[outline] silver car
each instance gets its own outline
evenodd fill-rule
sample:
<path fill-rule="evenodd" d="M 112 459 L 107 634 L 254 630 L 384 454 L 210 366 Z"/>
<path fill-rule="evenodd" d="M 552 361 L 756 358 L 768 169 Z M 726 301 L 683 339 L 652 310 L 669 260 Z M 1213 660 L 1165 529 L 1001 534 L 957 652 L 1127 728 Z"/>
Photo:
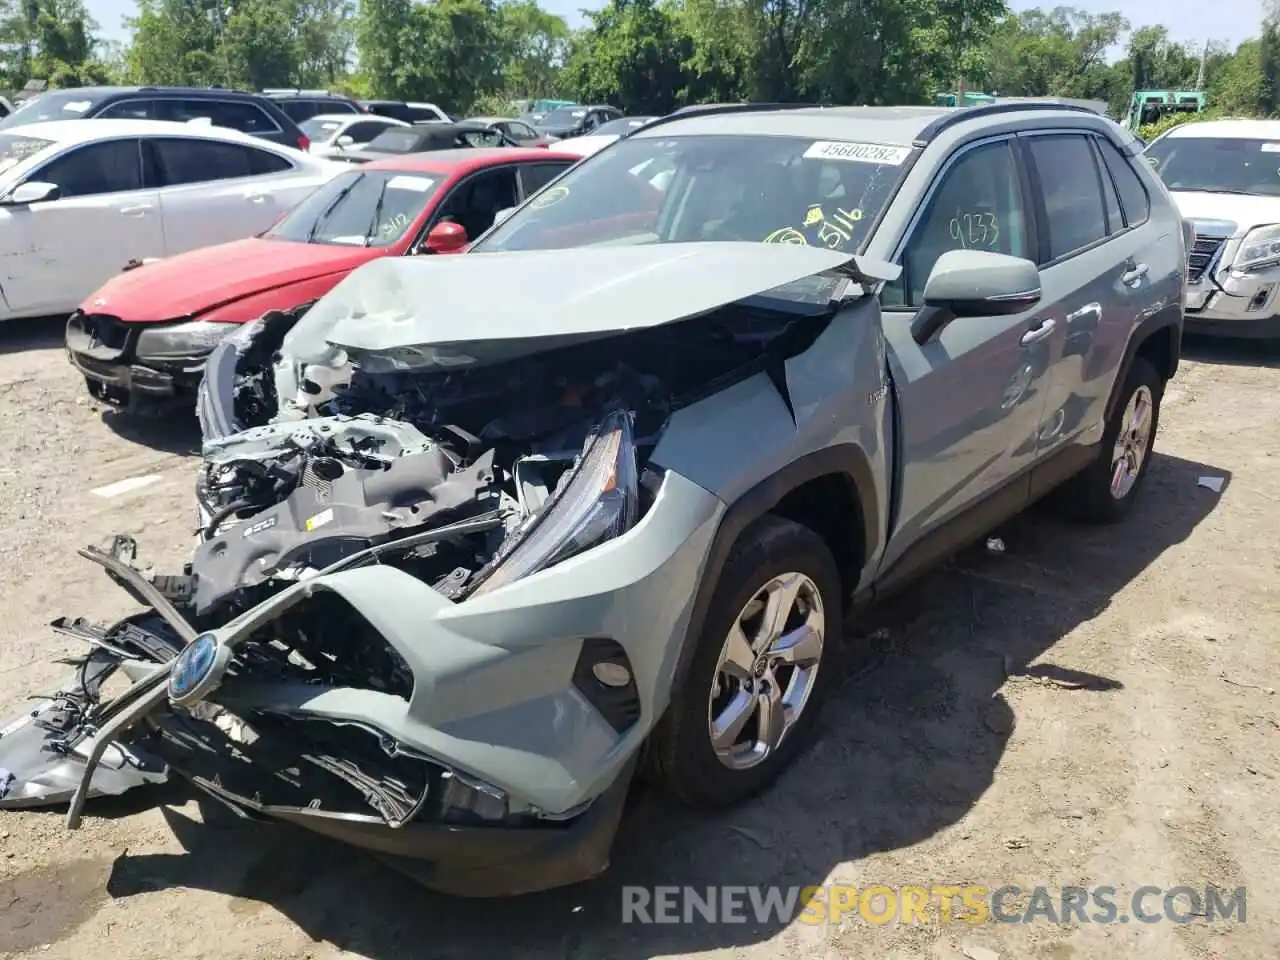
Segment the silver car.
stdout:
<path fill-rule="evenodd" d="M 1178 368 L 1186 245 L 1181 217 L 1128 134 L 1090 110 L 1038 103 L 975 108 L 703 109 L 655 121 L 553 179 L 461 256 L 381 259 L 359 268 L 313 306 L 267 315 L 226 340 L 210 359 L 201 392 L 200 540 L 187 570 L 164 578 L 141 573 L 129 538 L 83 552 L 150 608 L 116 625 L 62 620 L 58 629 L 89 644 L 91 666 L 31 723 L 0 740 L 12 805 L 70 797 L 73 827 L 87 798 L 177 771 L 242 815 L 285 820 L 374 851 L 429 885 L 458 894 L 503 895 L 579 881 L 604 870 L 629 786 L 642 773 L 696 807 L 723 808 L 767 788 L 819 734 L 820 709 L 840 672 L 842 620 L 1046 494 L 1084 521 L 1118 521 L 1135 503 L 1149 467 L 1164 386 Z M 98 697 L 99 673 L 122 667 L 137 682 L 113 702 Z"/>

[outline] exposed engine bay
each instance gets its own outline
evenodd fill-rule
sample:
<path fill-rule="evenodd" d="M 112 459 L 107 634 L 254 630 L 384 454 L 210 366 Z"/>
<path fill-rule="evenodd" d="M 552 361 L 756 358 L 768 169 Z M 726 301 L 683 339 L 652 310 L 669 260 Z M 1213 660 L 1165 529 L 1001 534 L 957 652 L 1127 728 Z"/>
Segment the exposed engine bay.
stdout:
<path fill-rule="evenodd" d="M 768 376 L 789 408 L 785 363 L 811 346 L 848 296 L 862 296 L 858 276 L 830 269 L 840 255 L 809 249 L 788 255 L 806 267 L 786 266 L 788 290 L 775 285 L 738 297 L 675 322 L 651 322 L 470 346 L 424 344 L 410 336 L 392 347 L 354 343 L 329 330 L 298 351 L 299 333 L 327 303 L 267 315 L 225 339 L 209 359 L 198 410 L 205 437 L 195 488 L 198 518 L 194 554 L 182 573 L 160 576 L 139 566 L 131 538 L 82 551 L 147 610 L 111 626 L 63 619 L 54 628 L 86 643 L 103 677 L 120 668 L 134 684 L 113 701 L 99 697 L 100 683 L 73 680 L 59 698 L 29 715 L 22 764 L 5 752 L 12 742 L 0 734 L 0 768 L 23 767 L 11 785 L 0 783 L 0 807 L 71 799 L 69 825 L 77 825 L 86 798 L 163 778 L 166 765 L 242 815 L 285 818 L 344 839 L 399 850 L 395 843 L 354 836 L 362 831 L 430 824 L 484 824 L 555 830 L 590 811 L 546 808 L 442 762 L 404 731 L 421 729 L 414 715 L 429 651 L 418 636 L 397 635 L 330 582 L 373 567 L 430 587 L 434 611 L 449 608 L 571 559 L 633 529 L 660 495 L 664 471 L 649 460 L 674 412 L 751 377 Z M 572 679 L 610 738 L 624 735 L 640 718 L 638 694 L 625 669 L 595 671 L 607 684 L 578 673 L 627 659 L 616 642 L 587 637 Z M 83 781 L 74 784 L 72 754 L 87 766 Z M 361 270 L 407 268 L 377 261 Z"/>

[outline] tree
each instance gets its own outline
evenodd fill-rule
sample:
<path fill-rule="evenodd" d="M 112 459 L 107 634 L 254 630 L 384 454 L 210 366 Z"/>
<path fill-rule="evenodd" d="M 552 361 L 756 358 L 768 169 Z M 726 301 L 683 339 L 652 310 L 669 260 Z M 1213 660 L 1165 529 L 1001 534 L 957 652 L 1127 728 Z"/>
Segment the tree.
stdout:
<path fill-rule="evenodd" d="M 534 0 L 516 0 L 498 7 L 503 50 L 506 60 L 504 91 L 510 98 L 529 98 L 550 97 L 561 91 L 561 73 L 567 52 L 570 32 L 565 20 L 540 8 Z"/>
<path fill-rule="evenodd" d="M 1005 17 L 995 30 L 988 54 L 986 80 L 988 89 L 1009 96 L 1057 96 L 1093 99 L 1107 99 L 1114 81 L 1104 55 L 1130 27 L 1129 22 L 1119 13 L 1091 14 L 1071 7 L 1060 7 L 1050 10 L 1030 10 Z"/>
<path fill-rule="evenodd" d="M 679 92 L 685 88 L 687 75 L 683 64 L 692 56 L 692 41 L 672 11 L 650 0 L 611 0 L 602 10 L 586 14 L 591 25 L 573 38 L 566 65 L 566 78 L 584 102 L 608 102 L 633 114 L 659 114 L 668 112 L 680 104 Z"/>

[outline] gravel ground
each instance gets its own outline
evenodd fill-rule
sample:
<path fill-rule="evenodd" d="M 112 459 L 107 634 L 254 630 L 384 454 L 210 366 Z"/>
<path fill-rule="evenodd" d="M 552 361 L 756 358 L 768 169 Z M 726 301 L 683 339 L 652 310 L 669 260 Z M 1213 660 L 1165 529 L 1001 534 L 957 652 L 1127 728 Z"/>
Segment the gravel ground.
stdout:
<path fill-rule="evenodd" d="M 1066 526 L 1036 510 L 1001 532 L 1006 551 L 972 550 L 858 627 L 869 652 L 829 707 L 825 736 L 780 785 L 755 804 L 703 821 L 649 799 L 625 821 L 609 876 L 595 884 L 511 902 L 457 902 L 427 894 L 354 852 L 281 828 L 245 827 L 170 786 L 94 804 L 80 832 L 65 832 L 60 810 L 0 816 L 0 957 L 283 958 L 570 957 L 638 960 L 657 956 L 952 958 L 1273 958 L 1280 939 L 1275 903 L 1280 892 L 1280 697 L 1276 466 L 1280 461 L 1280 365 L 1274 353 L 1199 347 L 1169 390 L 1145 499 L 1125 526 L 1100 530 Z M 74 549 L 127 531 L 157 565 L 180 564 L 189 549 L 196 426 L 190 417 L 128 422 L 95 409 L 61 353 L 59 324 L 10 323 L 0 329 L 0 525 L 0 704 L 10 704 L 63 678 L 53 660 L 71 649 L 44 626 L 62 613 L 109 618 L 128 611 L 127 598 Z M 1113 885 L 1122 900 L 1139 886 L 1247 887 L 1247 922 L 892 924 L 620 924 L 622 884 L 824 884 Z M 106 498 L 93 490 L 139 475 L 156 477 L 144 488 Z M 1226 478 L 1220 495 L 1197 484 L 1201 475 Z"/>

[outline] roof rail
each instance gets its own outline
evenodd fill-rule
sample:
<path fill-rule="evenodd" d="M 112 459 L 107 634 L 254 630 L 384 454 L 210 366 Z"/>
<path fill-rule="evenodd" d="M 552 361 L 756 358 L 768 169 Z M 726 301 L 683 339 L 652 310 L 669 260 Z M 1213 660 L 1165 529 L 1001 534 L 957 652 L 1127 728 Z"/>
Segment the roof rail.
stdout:
<path fill-rule="evenodd" d="M 642 128 L 646 130 L 671 121 L 696 117 L 735 113 L 769 112 L 773 111 L 822 108 L 820 104 L 806 103 L 759 102 L 740 103 L 697 104 L 679 108 L 671 113 L 651 121 Z"/>
<path fill-rule="evenodd" d="M 1062 101 L 1045 100 L 1032 102 L 994 103 L 968 107 L 955 108 L 953 112 L 945 114 L 933 120 L 918 133 L 914 142 L 915 146 L 925 146 L 935 137 L 950 127 L 976 117 L 983 117 L 996 114 L 1035 111 L 1056 110 L 1098 116 L 1102 115 L 1082 105 Z"/>

